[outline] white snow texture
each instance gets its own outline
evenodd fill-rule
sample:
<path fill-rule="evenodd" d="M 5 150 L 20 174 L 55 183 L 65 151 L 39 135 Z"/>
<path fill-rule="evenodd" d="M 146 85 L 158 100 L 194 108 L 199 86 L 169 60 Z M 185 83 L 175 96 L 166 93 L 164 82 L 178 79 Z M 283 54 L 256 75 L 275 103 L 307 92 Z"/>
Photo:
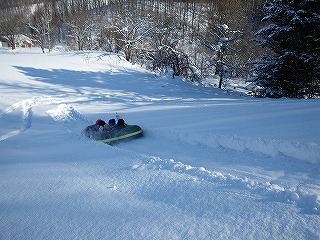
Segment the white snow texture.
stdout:
<path fill-rule="evenodd" d="M 37 48 L 12 50 L 0 48 L 1 73 L 0 80 L 0 239 L 320 239 L 320 99 L 258 99 L 245 96 L 236 89 L 232 92 L 198 86 L 177 77 L 172 79 L 168 73 L 158 76 L 126 61 L 121 55 L 99 52 L 54 52 L 43 54 Z M 144 131 L 143 138 L 122 142 L 113 146 L 91 140 L 81 134 L 82 130 L 100 118 L 106 120 L 115 117 L 116 112 L 120 113 L 127 123 L 139 125 Z"/>

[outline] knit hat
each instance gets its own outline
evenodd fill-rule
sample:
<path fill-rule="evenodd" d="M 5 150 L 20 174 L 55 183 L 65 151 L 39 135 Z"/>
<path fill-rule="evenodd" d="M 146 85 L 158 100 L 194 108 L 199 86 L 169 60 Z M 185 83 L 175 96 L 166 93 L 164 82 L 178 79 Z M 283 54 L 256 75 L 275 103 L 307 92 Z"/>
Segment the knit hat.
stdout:
<path fill-rule="evenodd" d="M 110 126 L 114 126 L 116 122 L 115 123 L 115 119 L 110 119 L 108 123 Z"/>
<path fill-rule="evenodd" d="M 99 126 L 100 125 L 102 120 L 101 119 L 97 119 L 99 120 L 96 120 L 96 125 Z"/>
<path fill-rule="evenodd" d="M 125 121 L 123 119 L 119 119 L 117 123 L 118 126 L 124 126 L 125 125 Z"/>
<path fill-rule="evenodd" d="M 105 122 L 103 120 L 99 119 L 96 121 L 96 125 L 100 126 L 104 126 L 105 124 Z"/>

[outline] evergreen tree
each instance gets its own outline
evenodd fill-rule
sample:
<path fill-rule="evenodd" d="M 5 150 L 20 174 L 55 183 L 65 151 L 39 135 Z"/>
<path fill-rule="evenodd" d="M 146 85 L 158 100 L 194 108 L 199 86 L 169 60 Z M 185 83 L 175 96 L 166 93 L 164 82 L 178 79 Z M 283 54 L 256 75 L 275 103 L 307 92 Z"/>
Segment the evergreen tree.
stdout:
<path fill-rule="evenodd" d="M 314 97 L 320 94 L 320 7 L 319 0 L 274 0 L 265 4 L 265 9 L 267 14 L 262 21 L 268 21 L 268 25 L 257 32 L 257 35 L 262 38 L 258 41 L 261 46 L 272 50 L 272 54 L 261 56 L 261 62 L 257 65 L 255 70 L 257 74 L 255 80 L 265 89 L 264 93 L 270 96 L 283 96 L 299 98 L 304 97 Z"/>

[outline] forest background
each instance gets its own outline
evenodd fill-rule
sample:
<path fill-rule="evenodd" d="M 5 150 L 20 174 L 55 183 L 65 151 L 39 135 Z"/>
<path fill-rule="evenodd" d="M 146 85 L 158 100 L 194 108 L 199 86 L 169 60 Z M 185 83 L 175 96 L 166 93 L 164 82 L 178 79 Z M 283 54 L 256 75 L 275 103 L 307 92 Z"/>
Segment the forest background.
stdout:
<path fill-rule="evenodd" d="M 235 78 L 250 79 L 254 74 L 254 66 L 259 62 L 259 57 L 272 52 L 269 48 L 261 48 L 257 43 L 255 33 L 268 24 L 261 21 L 265 15 L 264 6 L 267 0 L 229 0 L 219 1 L 199 0 L 195 1 L 157 0 L 19 0 L 6 1 L 1 0 L 0 5 L 1 16 L 0 23 L 1 36 L 7 36 L 10 47 L 15 49 L 17 36 L 21 34 L 30 38 L 33 44 L 41 47 L 43 52 L 58 48 L 65 50 L 98 50 L 123 53 L 126 59 L 131 62 L 140 64 L 149 69 L 159 72 L 164 72 L 169 66 L 173 71 L 172 76 L 182 76 L 193 81 L 199 81 L 214 77 L 220 79 L 215 87 L 224 88 L 224 78 Z M 255 88 L 252 93 L 260 95 L 259 88 Z M 317 91 L 312 91 L 311 97 L 316 96 Z M 319 89 L 319 84 L 315 84 L 316 88 Z M 305 95 L 304 90 L 300 97 Z"/>
<path fill-rule="evenodd" d="M 70 50 L 102 50 L 112 52 L 123 52 L 127 60 L 136 63 L 146 64 L 156 70 L 161 70 L 168 65 L 172 67 L 176 75 L 182 75 L 193 80 L 207 77 L 216 73 L 218 62 L 223 60 L 228 68 L 228 73 L 235 77 L 247 76 L 250 66 L 262 52 L 253 41 L 255 32 L 261 27 L 262 7 L 264 0 L 254 0 L 250 1 L 236 0 L 214 1 L 135 0 L 131 1 L 79 0 L 47 0 L 43 1 L 29 0 L 17 0 L 13 1 L 1 1 L 0 5 L 2 20 L 2 32 L 10 33 L 13 37 L 20 33 L 30 37 L 34 43 L 49 51 L 56 45 L 64 45 Z M 175 65 L 170 61 L 179 61 Z"/>

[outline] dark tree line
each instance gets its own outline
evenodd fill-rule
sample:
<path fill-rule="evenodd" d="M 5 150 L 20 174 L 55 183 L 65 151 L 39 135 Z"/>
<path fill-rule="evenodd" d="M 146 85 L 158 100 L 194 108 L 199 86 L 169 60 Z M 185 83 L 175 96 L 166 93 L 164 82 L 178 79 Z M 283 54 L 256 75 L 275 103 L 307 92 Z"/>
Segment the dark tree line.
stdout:
<path fill-rule="evenodd" d="M 298 98 L 319 96 L 320 90 L 320 4 L 318 0 L 297 0 L 293 1 L 283 0 L 275 0 L 265 5 L 267 14 L 263 20 L 269 23 L 266 27 L 257 32 L 257 35 L 261 37 L 259 41 L 260 45 L 273 51 L 269 54 L 262 56 L 261 62 L 257 65 L 256 70 L 257 75 L 255 78 L 259 85 L 264 87 L 264 94 L 271 96 L 278 97 L 284 96 Z"/>
<path fill-rule="evenodd" d="M 261 60 L 254 73 L 258 73 L 256 80 L 264 89 L 272 89 L 282 87 L 278 84 L 269 85 L 270 80 L 263 75 L 264 69 L 271 68 L 271 58 L 275 57 L 270 53 L 275 50 L 271 45 L 260 43 L 265 49 L 258 46 L 254 40 L 256 32 L 268 24 L 260 21 L 265 15 L 263 7 L 267 0 L 226 0 L 222 1 L 200 0 L 189 0 L 185 1 L 171 0 L 26 0 L 7 1 L 0 0 L 0 34 L 11 39 L 10 47 L 15 48 L 14 40 L 15 34 L 24 34 L 32 38 L 33 42 L 42 48 L 43 53 L 46 49 L 50 51 L 54 45 L 62 45 L 71 50 L 100 50 L 123 53 L 128 61 L 141 64 L 156 71 L 163 71 L 169 66 L 173 71 L 173 76 L 178 75 L 183 76 L 193 81 L 197 81 L 207 77 L 218 76 L 220 80 L 218 87 L 223 88 L 224 81 L 227 76 L 236 77 L 248 77 L 253 73 L 252 69 L 259 56 L 269 53 L 269 55 Z M 297 97 L 306 94 L 310 97 L 317 95 L 319 92 L 315 86 L 312 93 L 303 92 L 291 95 Z M 318 77 L 313 76 L 314 85 L 319 86 Z M 263 38 L 264 29 L 258 35 Z M 268 18 L 271 22 L 276 19 Z M 317 61 L 312 64 L 317 66 Z M 278 0 L 282 3 L 286 1 Z"/>

